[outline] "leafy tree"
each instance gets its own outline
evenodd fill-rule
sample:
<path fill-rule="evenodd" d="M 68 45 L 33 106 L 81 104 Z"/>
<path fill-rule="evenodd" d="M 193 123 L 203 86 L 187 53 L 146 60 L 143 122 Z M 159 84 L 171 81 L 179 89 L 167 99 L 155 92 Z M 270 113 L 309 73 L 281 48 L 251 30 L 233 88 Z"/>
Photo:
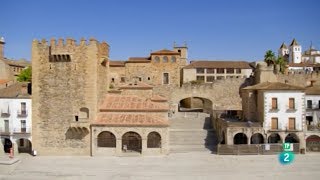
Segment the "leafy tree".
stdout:
<path fill-rule="evenodd" d="M 31 82 L 32 78 L 32 70 L 30 66 L 21 71 L 17 78 L 17 81 L 22 82 Z"/>
<path fill-rule="evenodd" d="M 280 56 L 279 56 L 276 61 L 275 63 L 279 65 L 280 67 L 280 72 L 283 73 L 284 73 L 286 62 L 284 58 Z"/>
<path fill-rule="evenodd" d="M 267 50 L 264 57 L 264 61 L 268 64 L 268 66 L 272 64 L 275 64 L 275 60 L 276 58 L 274 52 L 272 50 L 268 50 L 268 52 Z"/>

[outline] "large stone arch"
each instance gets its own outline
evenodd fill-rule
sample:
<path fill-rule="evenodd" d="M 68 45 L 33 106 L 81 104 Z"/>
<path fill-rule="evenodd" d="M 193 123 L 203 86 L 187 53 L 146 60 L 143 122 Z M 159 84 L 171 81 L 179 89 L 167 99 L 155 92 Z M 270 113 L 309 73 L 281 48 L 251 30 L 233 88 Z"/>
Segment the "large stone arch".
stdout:
<path fill-rule="evenodd" d="M 198 96 L 192 96 L 190 97 L 186 97 L 180 100 L 179 99 L 178 106 L 178 111 L 182 111 L 182 108 L 202 109 L 202 111 L 207 113 L 211 114 L 213 109 L 213 104 L 212 100 L 208 97 Z M 198 101 L 195 105 L 194 101 Z M 190 104 L 182 104 L 184 103 L 190 103 Z M 189 105 L 191 106 L 189 107 L 188 105 Z M 187 102 L 184 102 L 185 101 Z M 189 101 L 191 102 L 188 102 Z"/>

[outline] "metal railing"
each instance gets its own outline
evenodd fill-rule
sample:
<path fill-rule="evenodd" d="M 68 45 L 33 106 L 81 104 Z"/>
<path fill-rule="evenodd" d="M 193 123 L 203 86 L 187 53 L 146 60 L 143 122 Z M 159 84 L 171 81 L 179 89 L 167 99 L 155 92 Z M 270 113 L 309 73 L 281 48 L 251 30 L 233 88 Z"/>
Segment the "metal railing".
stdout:
<path fill-rule="evenodd" d="M 31 133 L 31 128 L 14 128 L 13 131 L 13 133 L 18 134 L 27 134 Z"/>
<path fill-rule="evenodd" d="M 277 154 L 283 151 L 283 145 L 281 144 L 249 144 L 233 145 L 229 145 L 219 144 L 217 150 L 217 154 L 222 155 L 262 155 L 273 154 Z M 299 143 L 294 143 L 293 146 L 293 152 L 295 153 L 299 153 L 299 147 L 300 149 Z"/>
<path fill-rule="evenodd" d="M 17 116 L 20 117 L 24 118 L 28 116 L 26 109 L 25 111 L 17 111 Z"/>

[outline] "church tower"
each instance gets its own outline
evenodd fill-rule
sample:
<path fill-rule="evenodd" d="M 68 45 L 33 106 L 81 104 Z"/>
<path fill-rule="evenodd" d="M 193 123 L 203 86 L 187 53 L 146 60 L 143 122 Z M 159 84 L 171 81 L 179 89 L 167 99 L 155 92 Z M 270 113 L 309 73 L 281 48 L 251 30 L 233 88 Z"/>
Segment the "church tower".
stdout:
<path fill-rule="evenodd" d="M 301 63 L 301 47 L 295 39 L 294 38 L 290 45 L 289 50 L 289 63 Z"/>
<path fill-rule="evenodd" d="M 286 43 L 282 43 L 282 44 L 279 49 L 278 52 L 278 56 L 280 57 L 284 57 L 289 54 L 289 50 L 285 44 Z"/>

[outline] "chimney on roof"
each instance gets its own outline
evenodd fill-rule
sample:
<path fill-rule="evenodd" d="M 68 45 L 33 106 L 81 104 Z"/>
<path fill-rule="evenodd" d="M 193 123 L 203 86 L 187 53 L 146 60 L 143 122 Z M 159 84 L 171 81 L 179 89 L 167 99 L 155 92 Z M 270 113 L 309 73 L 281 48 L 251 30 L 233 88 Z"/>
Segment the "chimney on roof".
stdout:
<path fill-rule="evenodd" d="M 23 95 L 28 95 L 28 84 L 22 84 L 21 87 L 20 91 L 20 95 L 25 96 Z"/>
<path fill-rule="evenodd" d="M 5 42 L 4 37 L 1 37 L 0 40 L 0 59 L 3 59 L 4 57 L 4 46 Z"/>

